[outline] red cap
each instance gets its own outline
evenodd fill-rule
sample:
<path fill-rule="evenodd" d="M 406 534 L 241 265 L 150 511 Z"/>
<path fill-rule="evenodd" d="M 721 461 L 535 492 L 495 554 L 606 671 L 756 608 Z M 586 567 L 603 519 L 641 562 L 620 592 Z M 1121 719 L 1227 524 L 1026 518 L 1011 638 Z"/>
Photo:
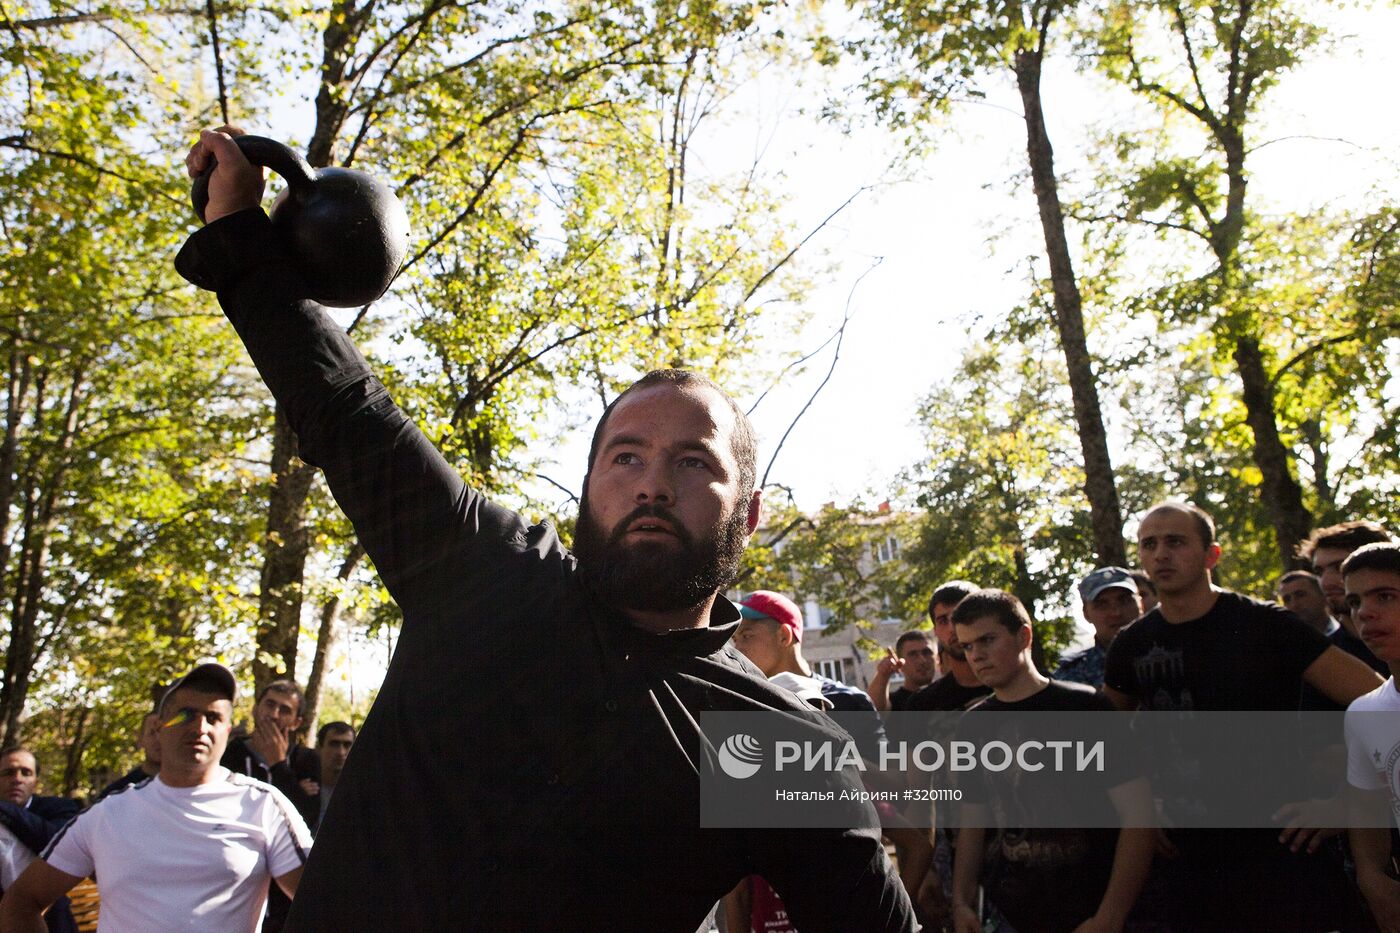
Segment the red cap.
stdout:
<path fill-rule="evenodd" d="M 800 642 L 802 637 L 802 615 L 797 605 L 788 597 L 773 591 L 759 590 L 750 594 L 739 603 L 741 615 L 748 619 L 766 618 L 776 621 L 792 630 L 794 641 Z"/>

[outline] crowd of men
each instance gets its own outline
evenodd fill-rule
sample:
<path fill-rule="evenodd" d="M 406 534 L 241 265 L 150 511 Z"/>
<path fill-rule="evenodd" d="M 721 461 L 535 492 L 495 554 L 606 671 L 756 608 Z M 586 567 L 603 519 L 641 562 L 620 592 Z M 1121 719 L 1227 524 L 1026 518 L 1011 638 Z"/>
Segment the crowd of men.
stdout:
<path fill-rule="evenodd" d="M 958 830 L 935 828 L 936 857 L 929 875 L 913 892 L 928 921 L 965 933 L 990 929 L 1029 931 L 1082 930 L 1400 930 L 1397 836 L 1377 813 L 1400 819 L 1400 715 L 1395 675 L 1400 669 L 1400 546 L 1375 522 L 1359 520 L 1319 529 L 1301 546 L 1298 557 L 1313 569 L 1286 572 L 1277 582 L 1277 605 L 1214 586 L 1210 574 L 1222 556 L 1210 515 L 1190 503 L 1166 502 L 1148 510 L 1137 527 L 1141 570 L 1101 566 L 1079 582 L 1079 605 L 1095 636 L 1089 646 L 1065 654 L 1049 677 L 1034 667 L 1031 618 L 1013 595 L 957 581 L 938 587 L 928 607 L 933 630 L 915 629 L 901 635 L 870 681 L 872 707 L 883 710 L 967 711 L 958 732 L 984 732 L 991 712 L 1004 724 L 1016 712 L 1071 711 L 1348 711 L 1345 721 L 1346 786 L 1331 786 L 1316 799 L 1280 807 L 1278 830 L 1241 829 L 1224 814 L 1218 829 L 1170 828 L 1189 803 L 1173 796 L 1186 761 L 1147 764 L 1105 776 L 1105 805 L 1117 809 L 1123 830 L 1051 830 L 996 780 L 968 783 Z M 1000 825 L 982 811 L 1004 812 L 1014 802 L 1027 825 Z M 1251 753 L 1248 737 L 1240 738 L 1239 755 Z"/>
<path fill-rule="evenodd" d="M 814 707 L 855 714 L 852 739 L 872 755 L 902 713 L 953 711 L 956 734 L 974 736 L 1031 712 L 1073 710 L 1110 724 L 1130 710 L 1298 710 L 1311 703 L 1346 709 L 1347 802 L 1359 814 L 1395 815 L 1400 717 L 1363 714 L 1398 709 L 1394 673 L 1400 661 L 1400 551 L 1377 526 L 1357 522 L 1314 534 L 1305 549 L 1327 608 L 1304 615 L 1214 587 L 1210 575 L 1221 555 L 1209 515 L 1186 503 L 1159 504 L 1139 520 L 1138 551 L 1145 578 L 1121 568 L 1095 569 L 1078 590 L 1096 641 L 1048 677 L 1034 666 L 1032 621 L 1012 595 L 955 582 L 936 588 L 929 609 L 933 641 L 921 630 L 901 638 L 865 695 L 815 675 L 802 655 L 800 613 L 782 593 L 751 593 L 738 608 L 724 597 L 761 514 L 754 431 L 741 407 L 714 382 L 682 369 L 653 371 L 611 400 L 592 436 L 572 550 L 548 523 L 533 524 L 472 489 L 395 403 L 342 328 L 310 296 L 293 254 L 260 206 L 264 180 L 224 128 L 204 132 L 185 158 L 190 177 L 208 173 L 207 224 L 181 248 L 176 270 L 216 297 L 297 437 L 300 458 L 319 469 L 404 616 L 403 632 L 375 704 L 358 732 L 341 723 L 322 727 L 316 756 L 292 741 L 302 722 L 301 691 L 285 680 L 260 687 L 251 734 L 232 739 L 237 680 L 225 667 L 202 663 L 162 692 L 141 731 L 144 762 L 85 810 L 35 795 L 39 763 L 28 749 L 5 749 L 0 821 L 30 860 L 0 895 L 0 933 L 61 928 L 61 896 L 91 875 L 101 895 L 100 933 L 190 930 L 250 933 L 262 922 L 292 933 L 402 930 L 691 932 L 717 913 L 728 929 L 825 933 L 1016 930 L 1400 930 L 1400 893 L 1384 821 L 1356 819 L 1347 835 L 1289 811 L 1279 831 L 1160 831 L 1142 812 L 1159 806 L 1158 773 L 1126 763 L 1095 781 L 1090 798 L 1126 828 L 1044 832 L 1034 811 L 1016 823 L 970 820 L 930 835 L 893 807 L 863 806 L 849 826 L 798 830 L 701 822 L 701 773 L 715 752 L 698 719 L 705 713 L 782 713 L 808 722 Z M 997 814 L 1016 804 L 1002 781 L 970 783 L 961 806 Z M 862 778 L 847 768 L 832 779 L 859 797 Z M 269 888 L 291 903 L 265 905 Z"/>
<path fill-rule="evenodd" d="M 355 728 L 336 720 L 320 727 L 315 751 L 293 740 L 302 720 L 303 693 L 292 680 L 273 681 L 257 692 L 253 733 L 234 735 L 234 709 L 239 695 L 235 675 L 222 665 L 208 661 L 155 693 L 155 706 L 143 719 L 137 736 L 143 762 L 104 788 L 85 809 L 77 800 L 37 795 L 38 759 L 29 748 L 13 747 L 0 756 L 0 930 L 70 932 L 78 930 L 65 895 L 88 876 L 98 879 L 101 931 L 174 929 L 276 933 L 281 930 L 313 838 L 355 741 Z"/>

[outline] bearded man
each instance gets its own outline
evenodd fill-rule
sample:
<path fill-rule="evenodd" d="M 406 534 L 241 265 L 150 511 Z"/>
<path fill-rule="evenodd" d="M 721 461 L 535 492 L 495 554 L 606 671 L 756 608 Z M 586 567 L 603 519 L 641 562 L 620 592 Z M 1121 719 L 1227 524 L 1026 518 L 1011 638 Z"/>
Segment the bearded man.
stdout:
<path fill-rule="evenodd" d="M 322 823 L 286 928 L 291 931 L 614 929 L 689 933 L 742 877 L 761 873 L 779 892 L 803 931 L 913 930 L 913 913 L 874 828 L 842 830 L 715 829 L 700 826 L 698 765 L 707 747 L 697 722 L 704 711 L 806 710 L 794 696 L 769 684 L 729 643 L 740 615 L 717 591 L 732 582 L 743 547 L 760 520 L 753 431 L 738 406 L 710 380 L 674 369 L 651 373 L 609 404 L 593 437 L 573 554 L 548 524 L 533 525 L 472 489 L 397 407 L 344 332 L 306 293 L 260 206 L 262 171 L 247 164 L 226 129 L 205 132 L 186 160 L 192 177 L 218 159 L 209 183 L 208 225 L 190 238 L 176 262 L 181 274 L 217 297 L 298 436 L 301 459 L 319 467 L 404 615 L 403 636 Z"/>

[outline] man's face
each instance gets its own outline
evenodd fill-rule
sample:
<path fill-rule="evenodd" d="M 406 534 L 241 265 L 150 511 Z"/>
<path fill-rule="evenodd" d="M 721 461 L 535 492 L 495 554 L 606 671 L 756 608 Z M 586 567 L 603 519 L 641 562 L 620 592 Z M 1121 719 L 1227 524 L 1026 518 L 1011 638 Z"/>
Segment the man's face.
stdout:
<path fill-rule="evenodd" d="M 355 739 L 355 733 L 351 731 L 334 731 L 327 733 L 318 750 L 320 756 L 322 784 L 331 785 L 335 784 L 347 760 Z"/>
<path fill-rule="evenodd" d="M 941 654 L 956 661 L 964 661 L 965 655 L 952 622 L 952 615 L 955 604 L 941 604 L 934 604 L 932 611 L 933 629 Z"/>
<path fill-rule="evenodd" d="M 20 806 L 26 805 L 35 792 L 37 785 L 38 768 L 36 760 L 30 752 L 21 750 L 8 753 L 0 758 L 0 798 Z"/>
<path fill-rule="evenodd" d="M 1341 616 L 1349 612 L 1345 585 L 1340 569 L 1341 565 L 1350 554 L 1352 549 L 1332 547 L 1319 547 L 1314 550 L 1312 556 L 1313 572 L 1319 577 L 1328 608 L 1335 615 Z"/>
<path fill-rule="evenodd" d="M 1170 595 L 1185 593 L 1208 582 L 1208 573 L 1217 563 L 1220 553 L 1218 545 L 1208 545 L 1203 541 L 1199 523 L 1188 513 L 1171 509 L 1159 509 L 1145 516 L 1138 530 L 1139 557 L 1144 569 L 1161 594 Z"/>
<path fill-rule="evenodd" d="M 927 640 L 922 638 L 907 639 L 899 649 L 899 655 L 904 661 L 903 672 L 907 689 L 916 690 L 932 682 L 935 671 L 934 652 Z"/>
<path fill-rule="evenodd" d="M 747 538 L 758 524 L 758 495 L 740 502 L 739 469 L 732 447 L 733 413 L 716 392 L 652 386 L 627 395 L 613 410 L 601 435 L 582 499 L 574 549 L 580 569 L 603 601 L 621 608 L 656 612 L 686 609 L 697 605 L 733 581 Z"/>
<path fill-rule="evenodd" d="M 159 735 L 162 768 L 182 771 L 203 771 L 216 766 L 225 752 L 232 723 L 232 703 L 225 697 L 182 687 L 169 697 L 161 710 L 162 722 Z"/>
<path fill-rule="evenodd" d="M 1084 618 L 1093 626 L 1097 642 L 1104 646 L 1110 644 L 1120 629 L 1136 619 L 1142 614 L 1141 602 L 1138 594 L 1123 587 L 1112 586 L 1096 594 L 1092 600 L 1082 603 Z"/>
<path fill-rule="evenodd" d="M 1346 598 L 1361 637 L 1371 651 L 1380 659 L 1392 665 L 1400 664 L 1400 574 L 1377 570 L 1356 570 L 1345 577 Z"/>
<path fill-rule="evenodd" d="M 790 641 L 785 644 L 781 625 L 759 619 L 744 619 L 740 624 L 734 636 L 735 646 L 757 667 L 769 678 L 781 669 L 787 654 L 791 651 Z"/>
<path fill-rule="evenodd" d="M 1022 653 L 1030 631 L 1024 627 L 1014 634 L 991 616 L 984 616 L 969 623 L 956 626 L 958 638 L 974 674 L 983 684 L 995 690 L 1008 685 L 1023 668 Z"/>
<path fill-rule="evenodd" d="M 1280 584 L 1277 593 L 1280 603 L 1311 626 L 1320 630 L 1326 630 L 1329 619 L 1329 606 L 1324 594 L 1314 582 L 1304 578 L 1296 578 Z"/>
<path fill-rule="evenodd" d="M 300 698 L 294 693 L 270 688 L 257 703 L 254 712 L 255 723 L 259 725 L 263 723 L 274 725 L 284 733 L 289 733 L 300 727 L 302 720 L 300 713 Z"/>

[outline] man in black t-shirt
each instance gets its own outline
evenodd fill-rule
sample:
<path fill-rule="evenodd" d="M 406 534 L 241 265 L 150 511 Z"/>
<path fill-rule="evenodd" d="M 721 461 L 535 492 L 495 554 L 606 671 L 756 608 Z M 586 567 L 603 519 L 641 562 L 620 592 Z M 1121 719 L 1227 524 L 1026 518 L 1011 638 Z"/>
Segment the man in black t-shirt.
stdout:
<path fill-rule="evenodd" d="M 1379 677 L 1286 610 L 1213 586 L 1210 575 L 1221 555 L 1211 518 L 1194 504 L 1171 502 L 1153 507 L 1143 518 L 1138 529 L 1140 561 L 1159 591 L 1161 603 L 1114 639 L 1107 658 L 1104 692 L 1119 709 L 1263 711 L 1294 711 L 1304 682 L 1342 705 L 1379 685 Z M 1193 928 L 1228 929 L 1332 929 L 1336 924 L 1338 906 L 1348 898 L 1342 874 L 1327 862 L 1287 851 L 1272 830 L 1200 830 L 1175 833 L 1162 850 L 1179 850 L 1162 868 L 1174 917 L 1189 909 Z M 1167 819 L 1197 806 L 1190 792 L 1189 762 L 1164 758 L 1175 774 L 1153 774 L 1154 788 L 1164 793 Z"/>
<path fill-rule="evenodd" d="M 963 793 L 954 880 L 954 916 L 956 933 L 981 931 L 981 919 L 974 908 L 978 882 L 1019 933 L 1067 933 L 1092 920 L 1094 930 L 1121 930 L 1141 889 L 1152 860 L 1151 791 L 1136 759 L 1110 752 L 1104 772 L 1093 774 L 1054 770 L 1039 762 L 1039 770 L 972 771 L 959 785 Z M 1112 705 L 1090 687 L 1047 679 L 1031 662 L 1032 624 L 1023 606 L 1011 593 L 983 589 L 960 602 L 953 616 L 959 639 L 977 676 L 991 689 L 994 695 L 971 709 L 958 728 L 958 737 L 982 746 L 994 738 L 1013 748 L 1034 736 L 1034 719 L 1021 714 L 1048 712 L 1112 712 Z M 1055 809 L 1068 795 L 1083 796 L 1086 781 L 1096 781 L 1092 794 L 1103 793 L 1094 803 L 1098 827 L 1121 823 L 1125 828 L 1055 828 Z M 988 830 L 992 824 L 998 827 L 982 877 Z"/>
<path fill-rule="evenodd" d="M 905 710 L 913 712 L 950 711 L 965 709 L 989 694 L 990 690 L 976 678 L 968 664 L 952 622 L 954 609 L 962 599 L 980 588 L 966 581 L 951 581 L 940 586 L 931 597 L 928 609 L 938 647 L 939 663 L 942 669 L 942 675 L 910 698 L 905 705 Z"/>

